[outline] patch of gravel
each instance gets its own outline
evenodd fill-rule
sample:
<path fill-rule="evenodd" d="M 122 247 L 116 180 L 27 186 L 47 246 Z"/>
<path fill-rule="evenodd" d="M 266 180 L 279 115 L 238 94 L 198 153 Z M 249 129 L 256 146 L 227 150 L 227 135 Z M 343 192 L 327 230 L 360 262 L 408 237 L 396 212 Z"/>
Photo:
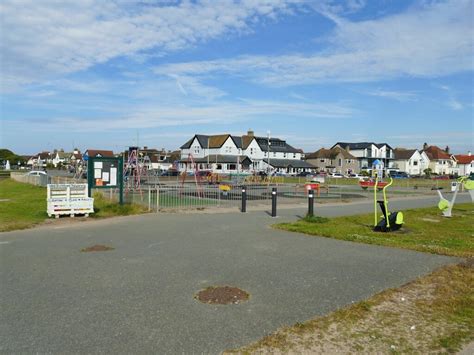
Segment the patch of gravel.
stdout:
<path fill-rule="evenodd" d="M 195 296 L 196 299 L 203 303 L 210 304 L 238 304 L 247 301 L 249 298 L 249 294 L 246 292 L 236 287 L 226 286 L 212 286 L 198 292 Z"/>
<path fill-rule="evenodd" d="M 98 252 L 114 250 L 114 248 L 109 246 L 101 245 L 97 244 L 86 248 L 81 249 L 81 252 Z"/>

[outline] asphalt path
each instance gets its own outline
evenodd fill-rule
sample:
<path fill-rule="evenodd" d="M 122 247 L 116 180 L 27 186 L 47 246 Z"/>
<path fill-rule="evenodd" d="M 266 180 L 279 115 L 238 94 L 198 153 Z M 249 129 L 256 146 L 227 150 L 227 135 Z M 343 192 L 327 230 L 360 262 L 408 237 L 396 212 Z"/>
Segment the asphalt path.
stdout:
<path fill-rule="evenodd" d="M 458 261 L 458 259 L 391 248 L 366 245 L 273 230 L 268 226 L 273 223 L 297 218 L 304 210 L 288 209 L 279 211 L 279 218 L 273 220 L 265 210 L 246 213 L 222 213 L 154 214 L 80 223 L 45 226 L 30 230 L 0 233 L 0 353 L 216 353 L 246 344 L 285 326 L 300 322 L 366 298 L 386 288 L 399 286 L 440 266 Z M 228 285 L 240 287 L 250 293 L 250 300 L 244 304 L 221 306 L 202 304 L 193 298 L 196 292 L 211 285 Z M 361 202 L 352 204 L 317 206 L 316 213 L 327 216 L 359 213 L 371 210 L 371 203 Z M 393 209 L 434 205 L 437 200 L 432 198 L 392 201 Z M 95 244 L 104 244 L 116 248 L 108 252 L 82 253 L 81 249 Z"/>

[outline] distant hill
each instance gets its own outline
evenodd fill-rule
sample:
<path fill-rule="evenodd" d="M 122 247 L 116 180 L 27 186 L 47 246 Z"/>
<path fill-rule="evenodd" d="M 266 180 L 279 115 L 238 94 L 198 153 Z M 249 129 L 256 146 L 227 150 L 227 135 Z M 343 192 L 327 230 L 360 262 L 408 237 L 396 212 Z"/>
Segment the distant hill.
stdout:
<path fill-rule="evenodd" d="M 0 162 L 2 162 L 7 160 L 11 163 L 9 164 L 18 164 L 19 161 L 22 165 L 23 164 L 25 163 L 25 159 L 23 157 L 16 154 L 10 150 L 6 149 L 0 149 Z"/>

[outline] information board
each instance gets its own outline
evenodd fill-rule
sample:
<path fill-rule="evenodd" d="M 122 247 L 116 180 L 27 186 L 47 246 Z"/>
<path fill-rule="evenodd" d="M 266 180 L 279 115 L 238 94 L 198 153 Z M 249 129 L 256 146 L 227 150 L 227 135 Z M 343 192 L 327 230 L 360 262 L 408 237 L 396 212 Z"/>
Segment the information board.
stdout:
<path fill-rule="evenodd" d="M 120 204 L 123 204 L 123 161 L 122 157 L 89 157 L 87 162 L 88 166 L 88 175 L 87 175 L 89 195 L 90 197 L 92 188 L 119 188 Z"/>

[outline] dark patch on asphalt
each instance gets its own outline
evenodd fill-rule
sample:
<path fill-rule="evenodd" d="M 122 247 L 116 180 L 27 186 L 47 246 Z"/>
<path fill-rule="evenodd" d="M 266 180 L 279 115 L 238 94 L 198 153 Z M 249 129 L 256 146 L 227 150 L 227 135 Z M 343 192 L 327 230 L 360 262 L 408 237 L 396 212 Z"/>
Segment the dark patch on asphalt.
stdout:
<path fill-rule="evenodd" d="M 243 290 L 236 287 L 226 286 L 212 286 L 198 292 L 195 296 L 195 298 L 203 303 L 210 304 L 238 304 L 247 301 L 249 298 L 249 294 Z"/>
<path fill-rule="evenodd" d="M 97 252 L 114 250 L 114 248 L 109 246 L 101 245 L 98 244 L 96 245 L 81 249 L 81 252 Z"/>

